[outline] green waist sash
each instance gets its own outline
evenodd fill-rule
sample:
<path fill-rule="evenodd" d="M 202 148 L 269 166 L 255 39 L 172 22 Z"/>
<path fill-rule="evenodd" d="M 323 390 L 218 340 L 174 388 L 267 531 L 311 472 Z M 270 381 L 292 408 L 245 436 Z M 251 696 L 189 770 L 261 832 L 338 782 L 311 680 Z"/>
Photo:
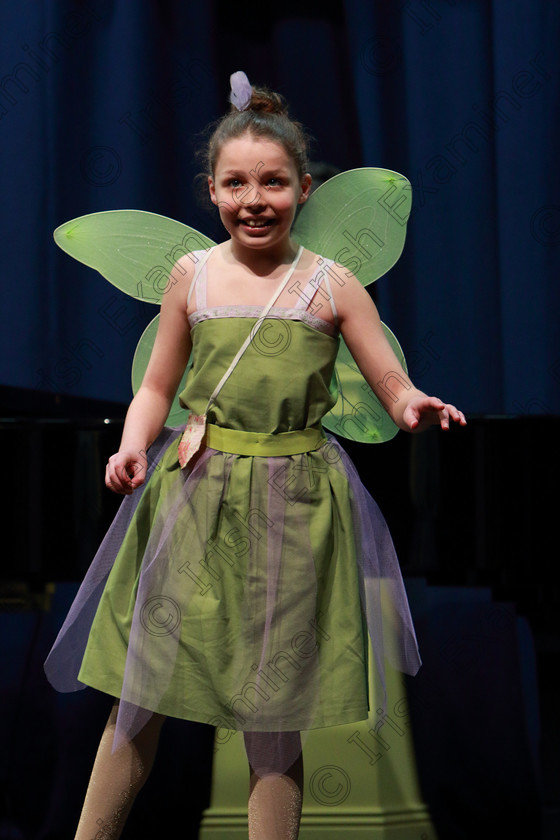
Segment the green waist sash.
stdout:
<path fill-rule="evenodd" d="M 234 430 L 217 426 L 209 423 L 206 429 L 206 443 L 208 447 L 228 453 L 253 456 L 283 456 L 299 454 L 315 450 L 319 448 L 327 441 L 321 426 L 275 434 L 267 434 Z"/>

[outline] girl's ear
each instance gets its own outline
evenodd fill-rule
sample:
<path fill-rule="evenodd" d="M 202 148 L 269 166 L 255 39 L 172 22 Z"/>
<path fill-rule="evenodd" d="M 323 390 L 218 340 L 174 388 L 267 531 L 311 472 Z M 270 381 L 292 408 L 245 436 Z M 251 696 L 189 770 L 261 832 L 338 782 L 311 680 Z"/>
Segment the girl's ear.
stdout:
<path fill-rule="evenodd" d="M 217 204 L 217 201 L 215 191 L 215 187 L 213 179 L 211 176 L 208 176 L 208 183 L 210 198 L 212 202 L 212 203 Z"/>
<path fill-rule="evenodd" d="M 310 173 L 306 173 L 303 178 L 301 184 L 301 189 L 300 196 L 297 203 L 301 204 L 305 202 L 309 196 L 311 188 L 312 180 Z"/>

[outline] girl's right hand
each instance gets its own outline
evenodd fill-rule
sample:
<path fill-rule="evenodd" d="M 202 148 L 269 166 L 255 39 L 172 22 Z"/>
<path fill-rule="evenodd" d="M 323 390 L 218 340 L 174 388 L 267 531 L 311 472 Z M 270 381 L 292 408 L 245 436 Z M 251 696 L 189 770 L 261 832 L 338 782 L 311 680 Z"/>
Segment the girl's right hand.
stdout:
<path fill-rule="evenodd" d="M 145 453 L 141 453 L 136 451 L 120 451 L 110 457 L 106 467 L 105 479 L 105 483 L 107 487 L 116 493 L 129 495 L 139 486 L 145 481 L 147 466 L 147 460 Z"/>

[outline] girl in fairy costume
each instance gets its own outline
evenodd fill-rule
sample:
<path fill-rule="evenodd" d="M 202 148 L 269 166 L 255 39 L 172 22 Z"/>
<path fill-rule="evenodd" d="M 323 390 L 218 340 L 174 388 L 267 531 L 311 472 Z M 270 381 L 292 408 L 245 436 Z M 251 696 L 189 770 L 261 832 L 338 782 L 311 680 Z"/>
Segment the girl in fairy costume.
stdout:
<path fill-rule="evenodd" d="M 338 442 L 322 432 L 321 419 L 337 401 L 330 387 L 341 334 L 369 386 L 383 398 L 381 385 L 392 375 L 391 399 L 384 404 L 397 426 L 412 433 L 433 425 L 465 424 L 464 415 L 453 406 L 420 392 L 406 376 L 387 340 L 371 297 L 351 273 L 292 241 L 291 228 L 297 209 L 310 195 L 305 135 L 276 93 L 252 87 L 242 73 L 232 76 L 232 109 L 217 125 L 208 144 L 208 186 L 230 239 L 217 246 L 185 255 L 176 263 L 163 296 L 158 332 L 145 377 L 128 411 L 119 452 L 108 460 L 105 481 L 110 489 L 127 497 L 96 558 L 46 664 L 48 678 L 63 691 L 87 684 L 116 697 L 96 758 L 76 838 L 119 837 L 136 794 L 150 772 L 162 723 L 167 715 L 243 732 L 249 763 L 249 838 L 297 838 L 303 785 L 300 731 L 368 718 L 367 625 L 381 681 L 385 654 L 407 673 L 416 673 L 420 661 L 403 583 L 385 522 Z M 190 356 L 193 360 L 180 401 L 191 413 L 184 433 L 163 426 Z"/>

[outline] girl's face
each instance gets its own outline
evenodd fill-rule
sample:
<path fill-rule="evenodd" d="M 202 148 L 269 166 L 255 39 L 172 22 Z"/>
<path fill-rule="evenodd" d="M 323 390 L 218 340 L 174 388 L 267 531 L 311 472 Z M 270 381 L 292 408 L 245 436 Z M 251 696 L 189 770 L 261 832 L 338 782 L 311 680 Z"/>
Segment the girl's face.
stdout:
<path fill-rule="evenodd" d="M 232 138 L 224 144 L 217 158 L 213 177 L 209 177 L 209 189 L 212 202 L 218 206 L 221 219 L 233 242 L 246 247 L 261 249 L 280 246 L 288 247 L 291 227 L 298 204 L 304 203 L 310 193 L 311 177 L 307 174 L 300 179 L 294 162 L 282 145 L 269 139 L 257 138 L 248 133 L 238 138 Z"/>

